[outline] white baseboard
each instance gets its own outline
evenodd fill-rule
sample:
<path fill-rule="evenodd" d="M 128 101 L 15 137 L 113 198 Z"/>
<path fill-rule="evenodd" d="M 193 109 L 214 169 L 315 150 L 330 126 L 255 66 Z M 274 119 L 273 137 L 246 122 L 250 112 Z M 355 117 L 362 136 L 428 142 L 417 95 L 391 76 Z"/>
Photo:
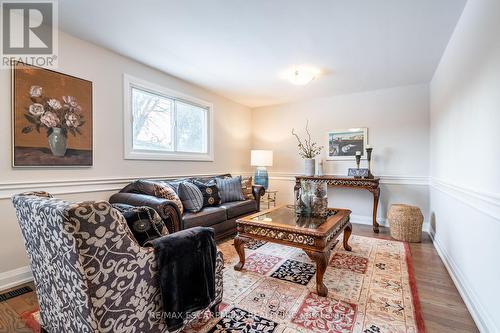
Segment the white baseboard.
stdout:
<path fill-rule="evenodd" d="M 1 273 L 0 274 L 0 290 L 8 289 L 16 286 L 33 280 L 32 272 L 29 266 L 25 266 L 16 269 Z"/>
<path fill-rule="evenodd" d="M 373 224 L 371 216 L 355 215 L 351 214 L 351 215 L 350 219 L 351 223 L 366 225 L 371 225 Z M 380 226 L 389 227 L 389 223 L 387 219 L 385 218 L 377 217 L 377 221 Z M 422 228 L 423 231 L 429 233 L 430 227 L 430 223 L 429 225 L 428 221 L 424 221 Z"/>
<path fill-rule="evenodd" d="M 454 261 L 448 254 L 444 247 L 440 244 L 439 240 L 435 237 L 435 231 L 431 229 L 429 233 L 436 249 L 461 296 L 476 324 L 480 332 L 485 333 L 489 333 L 500 332 L 493 321 L 487 313 L 469 283 L 465 276 Z"/>
<path fill-rule="evenodd" d="M 350 217 L 350 222 L 353 223 L 367 225 L 371 225 L 373 224 L 373 220 L 371 216 L 367 216 L 351 214 Z M 388 222 L 386 218 L 382 218 L 378 217 L 377 220 L 380 226 L 388 226 Z"/>

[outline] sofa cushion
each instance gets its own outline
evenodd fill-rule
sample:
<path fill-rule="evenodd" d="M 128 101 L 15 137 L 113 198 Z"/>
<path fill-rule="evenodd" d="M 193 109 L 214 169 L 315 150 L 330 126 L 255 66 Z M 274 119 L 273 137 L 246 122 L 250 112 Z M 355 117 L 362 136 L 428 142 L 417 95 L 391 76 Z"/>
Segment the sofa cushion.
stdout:
<path fill-rule="evenodd" d="M 221 203 L 221 199 L 219 194 L 219 190 L 215 182 L 215 181 L 205 183 L 195 180 L 193 180 L 193 184 L 197 186 L 201 192 L 203 196 L 203 207 L 215 206 L 219 206 Z"/>
<path fill-rule="evenodd" d="M 174 189 L 175 192 L 178 193 L 178 189 L 180 184 L 186 181 L 189 181 L 189 178 L 179 178 L 177 179 L 162 180 L 160 181 L 159 182 L 169 186 Z"/>
<path fill-rule="evenodd" d="M 153 187 L 154 189 L 154 196 L 165 199 L 173 201 L 177 206 L 178 207 L 181 214 L 182 216 L 184 209 L 184 208 L 180 198 L 172 187 L 165 183 L 154 183 Z"/>
<path fill-rule="evenodd" d="M 222 199 L 222 203 L 236 201 L 240 201 L 245 200 L 242 191 L 241 176 L 231 178 L 216 178 L 217 185 L 219 189 L 221 198 Z"/>
<path fill-rule="evenodd" d="M 227 218 L 229 219 L 246 214 L 252 213 L 256 211 L 257 209 L 257 204 L 255 200 L 246 200 L 244 201 L 236 201 L 224 203 L 220 206 L 226 209 Z"/>
<path fill-rule="evenodd" d="M 193 212 L 198 212 L 202 209 L 203 205 L 203 194 L 197 186 L 190 182 L 184 182 L 179 185 L 178 194 L 181 200 L 185 210 Z"/>
<path fill-rule="evenodd" d="M 145 247 L 147 242 L 157 238 L 168 234 L 168 230 L 162 219 L 154 209 L 147 206 L 137 207 L 126 204 L 120 204 L 116 203 L 111 206 L 121 212 L 126 221 L 129 228 L 138 244 Z"/>
<path fill-rule="evenodd" d="M 249 199 L 254 200 L 253 190 L 253 186 L 252 182 L 253 178 L 252 176 L 247 176 L 243 177 L 242 175 L 241 185 L 242 183 L 242 192 L 245 198 L 245 199 Z"/>
<path fill-rule="evenodd" d="M 201 226 L 208 227 L 215 224 L 226 220 L 226 210 L 221 207 L 205 207 L 200 211 L 196 213 L 188 212 L 183 215 L 184 226 L 186 229 L 197 226 Z"/>

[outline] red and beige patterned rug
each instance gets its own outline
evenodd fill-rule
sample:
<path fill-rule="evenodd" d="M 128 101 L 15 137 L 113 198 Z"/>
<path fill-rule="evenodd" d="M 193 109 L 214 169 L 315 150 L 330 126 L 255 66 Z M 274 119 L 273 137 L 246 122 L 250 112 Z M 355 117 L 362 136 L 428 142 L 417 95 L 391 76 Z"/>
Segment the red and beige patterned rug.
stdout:
<path fill-rule="evenodd" d="M 285 333 L 308 332 L 357 333 L 373 333 L 392 332 L 425 333 L 413 272 L 411 257 L 408 244 L 400 241 L 371 238 L 353 235 L 349 242 L 352 247 L 352 252 L 347 252 L 338 244 L 333 251 L 323 280 L 329 291 L 328 297 L 319 297 L 315 292 L 315 265 L 301 250 L 271 243 L 255 242 L 246 245 L 246 265 L 240 273 L 234 270 L 233 265 L 239 261 L 231 239 L 219 244 L 219 248 L 224 254 L 225 261 L 224 280 L 224 294 L 220 316 L 214 318 L 209 311 L 205 312 L 185 328 L 183 332 L 263 332 Z M 40 331 L 37 325 L 38 313 L 34 312 L 23 318 L 35 332 Z"/>
<path fill-rule="evenodd" d="M 371 333 L 394 332 L 421 333 L 425 332 L 415 283 L 409 247 L 407 243 L 392 240 L 378 239 L 353 235 L 350 239 L 352 252 L 344 251 L 341 245 L 337 245 L 333 251 L 324 279 L 325 284 L 330 291 L 327 297 L 319 297 L 315 292 L 315 265 L 301 250 L 270 243 L 254 242 L 246 246 L 246 263 L 243 271 L 237 272 L 232 267 L 239 260 L 233 246 L 233 240 L 226 241 L 218 246 L 225 256 L 224 287 L 224 294 L 221 317 L 213 319 L 207 310 L 205 317 L 187 327 L 184 332 L 270 332 L 281 333 L 304 332 L 342 332 Z"/>

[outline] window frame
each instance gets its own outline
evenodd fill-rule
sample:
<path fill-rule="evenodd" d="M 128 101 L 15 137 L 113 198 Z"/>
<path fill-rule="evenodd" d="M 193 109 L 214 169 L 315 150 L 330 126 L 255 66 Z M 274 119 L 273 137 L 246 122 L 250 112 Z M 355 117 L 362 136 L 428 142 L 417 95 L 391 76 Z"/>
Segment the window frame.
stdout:
<path fill-rule="evenodd" d="M 137 78 L 128 74 L 124 74 L 123 80 L 124 84 L 124 119 L 124 158 L 134 160 L 155 160 L 186 161 L 214 161 L 213 136 L 213 104 L 195 97 L 187 95 L 160 85 Z M 194 105 L 207 109 L 207 129 L 206 142 L 207 152 L 203 153 L 153 150 L 143 149 L 134 149 L 133 144 L 133 123 L 132 100 L 132 89 L 134 88 L 167 98 Z M 177 137 L 174 130 L 173 139 L 177 142 Z M 176 126 L 175 119 L 174 120 L 174 127 Z"/>

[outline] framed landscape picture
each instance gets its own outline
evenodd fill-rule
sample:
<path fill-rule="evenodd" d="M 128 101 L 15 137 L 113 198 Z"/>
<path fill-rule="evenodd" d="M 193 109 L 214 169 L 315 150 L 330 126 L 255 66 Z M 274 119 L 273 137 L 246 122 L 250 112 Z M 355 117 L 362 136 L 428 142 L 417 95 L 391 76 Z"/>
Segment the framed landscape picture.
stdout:
<path fill-rule="evenodd" d="M 28 65 L 18 62 L 12 68 L 12 163 L 14 167 L 50 167 L 73 166 L 79 167 L 92 166 L 93 162 L 93 125 L 92 102 L 92 82 L 54 71 Z"/>
<path fill-rule="evenodd" d="M 328 134 L 328 141 L 327 160 L 346 160 L 355 159 L 355 155 L 358 150 L 362 153 L 362 158 L 366 158 L 365 148 L 367 145 L 368 128 L 353 128 L 351 129 L 342 129 L 330 131 Z"/>

